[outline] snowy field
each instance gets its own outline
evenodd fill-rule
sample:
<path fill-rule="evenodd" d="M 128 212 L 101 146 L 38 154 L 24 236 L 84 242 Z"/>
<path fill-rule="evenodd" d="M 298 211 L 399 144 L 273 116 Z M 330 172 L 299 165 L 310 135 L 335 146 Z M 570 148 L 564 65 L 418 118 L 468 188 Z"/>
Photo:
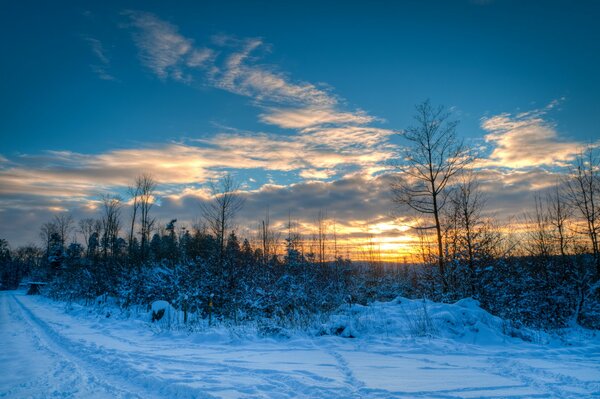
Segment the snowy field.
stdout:
<path fill-rule="evenodd" d="M 78 306 L 68 308 L 63 304 L 14 292 L 0 292 L 0 397 L 19 398 L 418 398 L 600 398 L 600 338 L 587 331 L 570 331 L 561 339 L 525 331 L 512 331 L 500 320 L 479 309 L 474 301 L 461 301 L 453 306 L 400 299 L 387 304 L 377 303 L 367 307 L 353 306 L 307 333 L 296 333 L 286 337 L 262 337 L 248 329 L 235 329 L 233 334 L 222 327 L 192 333 L 158 330 L 141 319 L 108 318 Z M 515 335 L 525 337 L 529 342 L 518 339 Z"/>

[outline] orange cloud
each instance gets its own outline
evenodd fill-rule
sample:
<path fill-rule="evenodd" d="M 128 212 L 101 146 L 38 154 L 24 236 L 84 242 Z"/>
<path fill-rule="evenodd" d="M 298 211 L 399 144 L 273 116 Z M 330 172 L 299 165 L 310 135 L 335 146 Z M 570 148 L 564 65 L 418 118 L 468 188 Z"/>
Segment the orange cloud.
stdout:
<path fill-rule="evenodd" d="M 575 157 L 583 143 L 567 140 L 560 137 L 554 124 L 544 118 L 549 111 L 559 103 L 553 102 L 545 108 L 515 115 L 506 113 L 483 119 L 481 127 L 489 133 L 485 136 L 485 140 L 493 145 L 492 154 L 481 163 L 488 166 L 492 165 L 511 168 L 520 168 L 540 166 L 564 166 Z"/>

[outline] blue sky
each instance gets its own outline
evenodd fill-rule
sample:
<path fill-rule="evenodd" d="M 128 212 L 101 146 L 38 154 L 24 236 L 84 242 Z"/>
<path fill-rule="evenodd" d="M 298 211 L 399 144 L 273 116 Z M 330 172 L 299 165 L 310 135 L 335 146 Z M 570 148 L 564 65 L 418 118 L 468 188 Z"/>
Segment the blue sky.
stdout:
<path fill-rule="evenodd" d="M 330 191 L 332 184 L 356 179 L 385 188 L 386 163 L 402 143 L 394 134 L 411 123 L 414 104 L 427 98 L 452 108 L 460 124 L 459 133 L 475 145 L 485 145 L 485 171 L 504 181 L 524 174 L 528 177 L 518 194 L 522 200 L 571 160 L 582 144 L 598 141 L 600 112 L 600 37 L 598 1 L 456 1 L 284 2 L 16 2 L 4 5 L 0 26 L 1 41 L 0 94 L 2 145 L 0 152 L 0 218 L 18 223 L 17 231 L 1 234 L 20 242 L 35 239 L 27 226 L 48 213 L 67 210 L 80 216 L 101 190 L 121 191 L 136 173 L 149 170 L 156 176 L 165 195 L 163 215 L 181 212 L 183 221 L 193 218 L 192 212 L 177 208 L 176 201 L 202 199 L 202 184 L 224 170 L 234 171 L 252 196 L 270 195 L 276 186 L 283 196 L 308 186 Z M 356 209 L 356 217 L 346 223 L 371 220 L 389 223 L 394 219 L 384 212 Z M 288 203 L 288 208 L 314 210 L 319 206 Z"/>

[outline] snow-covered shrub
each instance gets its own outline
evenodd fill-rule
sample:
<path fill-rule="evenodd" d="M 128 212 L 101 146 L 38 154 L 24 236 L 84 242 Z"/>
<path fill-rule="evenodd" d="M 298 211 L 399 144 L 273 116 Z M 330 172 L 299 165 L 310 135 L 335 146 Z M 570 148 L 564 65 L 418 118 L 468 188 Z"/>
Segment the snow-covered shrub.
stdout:
<path fill-rule="evenodd" d="M 173 325 L 177 323 L 177 311 L 173 308 L 169 302 L 163 300 L 154 301 L 151 305 L 151 322 L 156 323 L 161 326 L 168 329 Z"/>

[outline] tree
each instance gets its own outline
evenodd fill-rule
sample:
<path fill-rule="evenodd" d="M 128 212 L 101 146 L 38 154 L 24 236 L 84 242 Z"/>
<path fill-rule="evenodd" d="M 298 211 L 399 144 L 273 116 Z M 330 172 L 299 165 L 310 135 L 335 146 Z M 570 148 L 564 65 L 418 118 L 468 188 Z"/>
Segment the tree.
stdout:
<path fill-rule="evenodd" d="M 122 204 L 121 198 L 117 196 L 104 195 L 102 198 L 103 208 L 103 215 L 101 220 L 102 226 L 102 243 L 104 258 L 107 259 L 109 250 L 112 255 L 116 255 L 118 251 L 118 244 L 117 240 L 121 225 L 120 224 L 120 215 Z"/>
<path fill-rule="evenodd" d="M 327 217 L 327 211 L 319 210 L 316 221 L 317 226 L 316 239 L 318 247 L 317 251 L 318 261 L 319 265 L 324 265 L 326 259 L 327 233 L 328 228 Z"/>
<path fill-rule="evenodd" d="M 555 233 L 555 241 L 558 241 L 558 246 L 560 254 L 563 258 L 566 256 L 569 244 L 569 236 L 567 232 L 567 224 L 571 214 L 571 209 L 568 207 L 564 197 L 564 194 L 561 190 L 560 186 L 557 184 L 547 196 L 547 210 L 550 224 L 554 227 Z"/>
<path fill-rule="evenodd" d="M 40 228 L 40 237 L 46 249 L 46 257 L 48 257 L 50 252 L 51 246 L 51 241 L 52 237 L 57 231 L 57 227 L 55 223 L 51 222 L 45 222 Z"/>
<path fill-rule="evenodd" d="M 525 218 L 526 230 L 524 246 L 525 250 L 532 256 L 546 259 L 555 252 L 553 248 L 552 226 L 548 210 L 545 206 L 540 195 L 536 194 L 534 198 L 534 208 L 533 213 L 526 213 Z"/>
<path fill-rule="evenodd" d="M 482 213 L 486 202 L 473 173 L 471 171 L 464 175 L 453 191 L 450 196 L 450 215 L 453 222 L 456 249 L 454 253 L 460 253 L 462 257 L 466 258 L 466 262 L 469 270 L 469 285 L 471 293 L 475 293 L 476 275 L 476 264 L 477 258 L 481 256 L 483 251 L 482 247 L 485 230 L 485 224 Z"/>
<path fill-rule="evenodd" d="M 144 261 L 146 257 L 150 234 L 153 228 L 156 219 L 150 217 L 150 210 L 153 206 L 154 194 L 156 187 L 156 181 L 149 175 L 144 174 L 136 179 L 136 187 L 138 187 L 141 231 L 140 249 L 141 253 L 141 260 Z"/>
<path fill-rule="evenodd" d="M 92 236 L 98 229 L 98 224 L 96 219 L 92 218 L 86 218 L 79 220 L 78 224 L 79 228 L 79 233 L 83 236 L 83 241 L 87 248 L 87 255 L 89 256 L 91 255 L 90 246 L 90 240 Z"/>
<path fill-rule="evenodd" d="M 17 288 L 21 278 L 20 273 L 18 273 L 18 269 L 15 269 L 12 260 L 10 249 L 8 243 L 5 239 L 0 239 L 0 289 L 13 289 Z"/>
<path fill-rule="evenodd" d="M 210 187 L 212 198 L 210 201 L 202 203 L 202 215 L 208 228 L 217 241 L 219 266 L 222 271 L 224 253 L 226 240 L 225 239 L 227 233 L 232 227 L 233 220 L 238 211 L 243 207 L 244 199 L 238 194 L 239 184 L 235 182 L 231 175 L 227 174 L 216 182 L 211 182 Z"/>
<path fill-rule="evenodd" d="M 128 187 L 128 192 L 131 197 L 132 201 L 132 207 L 131 222 L 128 242 L 129 254 L 130 258 L 133 257 L 134 251 L 134 244 L 135 226 L 137 215 L 138 210 L 140 205 L 139 202 L 139 197 L 141 189 L 141 179 L 139 176 L 135 181 L 134 185 Z"/>
<path fill-rule="evenodd" d="M 277 246 L 277 242 L 279 241 L 279 236 L 273 229 L 270 222 L 270 218 L 269 207 L 267 207 L 265 213 L 265 219 L 260 222 L 259 227 L 259 240 L 261 244 L 262 248 L 263 262 L 266 263 L 268 262 L 272 255 L 275 255 Z"/>
<path fill-rule="evenodd" d="M 427 100 L 416 106 L 415 125 L 407 128 L 401 135 L 408 143 L 401 161 L 396 166 L 400 174 L 392 184 L 394 200 L 398 205 L 405 206 L 419 213 L 433 217 L 434 226 L 425 226 L 424 229 L 435 229 L 437 242 L 437 258 L 439 270 L 446 288 L 444 253 L 441 223 L 441 212 L 445 206 L 449 187 L 454 176 L 461 171 L 471 162 L 472 158 L 464 144 L 456 137 L 456 129 L 458 122 L 450 119 L 451 115 L 444 107 L 435 107 Z"/>
<path fill-rule="evenodd" d="M 66 246 L 66 241 L 68 238 L 68 236 L 73 229 L 74 222 L 73 217 L 69 214 L 62 214 L 54 216 L 54 224 L 56 227 L 56 231 L 59 235 L 62 246 Z"/>
<path fill-rule="evenodd" d="M 582 151 L 577 157 L 574 165 L 571 169 L 571 175 L 567 182 L 567 192 L 571 203 L 583 220 L 584 227 L 584 231 L 590 240 L 591 248 L 595 263 L 597 276 L 600 277 L 600 249 L 599 245 L 600 223 L 600 157 L 595 148 L 589 146 Z"/>

